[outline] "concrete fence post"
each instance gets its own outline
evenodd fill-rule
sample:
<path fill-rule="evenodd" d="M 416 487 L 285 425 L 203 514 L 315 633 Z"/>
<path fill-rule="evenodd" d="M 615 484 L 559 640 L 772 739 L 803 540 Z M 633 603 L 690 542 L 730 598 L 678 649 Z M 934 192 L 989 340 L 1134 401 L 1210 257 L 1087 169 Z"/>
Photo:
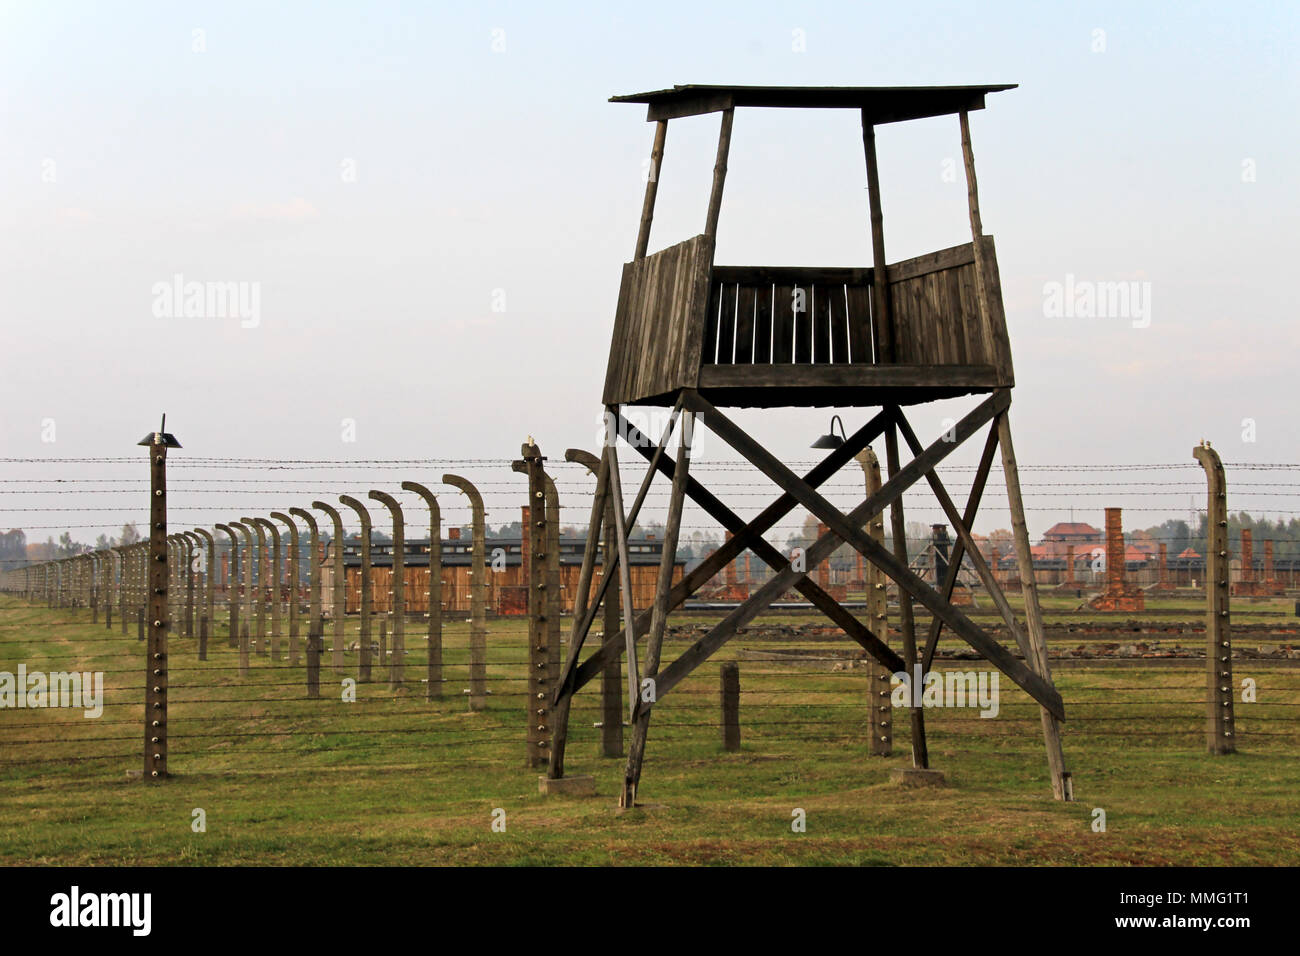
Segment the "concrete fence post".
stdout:
<path fill-rule="evenodd" d="M 427 635 L 428 646 L 426 699 L 430 701 L 441 697 L 443 693 L 442 658 L 442 574 L 440 509 L 435 495 L 424 485 L 410 481 L 403 481 L 400 488 L 417 494 L 426 502 L 430 515 L 429 548 L 429 575 L 427 585 L 428 628 Z"/>
<path fill-rule="evenodd" d="M 167 611 L 169 636 L 180 636 L 179 627 L 182 616 L 180 608 L 181 604 L 182 589 L 180 585 L 180 571 L 184 560 L 179 539 L 176 534 L 168 534 L 167 539 L 169 570 L 167 587 L 168 591 Z"/>
<path fill-rule="evenodd" d="M 197 535 L 204 543 L 205 549 L 205 561 L 203 607 L 201 615 L 209 621 L 210 635 L 215 633 L 215 595 L 216 551 L 214 538 L 210 532 L 202 528 L 196 528 L 193 533 Z"/>
<path fill-rule="evenodd" d="M 1226 477 L 1219 455 L 1206 441 L 1193 448 L 1192 454 L 1206 472 L 1208 489 L 1207 507 L 1206 584 L 1207 601 L 1206 646 L 1207 668 L 1207 749 L 1210 754 L 1221 755 L 1235 752 L 1235 733 L 1231 635 L 1229 609 L 1230 590 L 1226 482 Z"/>
<path fill-rule="evenodd" d="M 90 600 L 91 620 L 92 624 L 98 624 L 99 608 L 99 586 L 102 581 L 102 574 L 99 569 L 100 559 L 98 553 L 92 553 L 89 557 L 89 569 L 91 583 L 90 590 Z"/>
<path fill-rule="evenodd" d="M 392 528 L 392 554 L 390 598 L 392 621 L 392 657 L 389 670 L 390 690 L 396 691 L 404 687 L 404 665 L 405 649 L 404 626 L 406 613 L 405 592 L 405 552 L 404 519 L 400 503 L 393 496 L 377 490 L 370 490 L 368 497 L 382 503 L 391 514 Z"/>
<path fill-rule="evenodd" d="M 343 554 L 343 530 L 341 514 L 333 507 L 322 501 L 312 501 L 312 507 L 327 514 L 332 521 L 333 531 L 332 547 L 333 551 L 332 572 L 333 582 L 331 603 L 332 607 L 332 666 L 336 672 L 342 672 L 344 665 L 343 653 L 344 637 L 344 616 L 346 608 L 346 583 L 344 575 Z"/>
<path fill-rule="evenodd" d="M 268 596 L 271 603 L 271 624 L 270 653 L 273 662 L 278 664 L 280 660 L 280 646 L 282 614 L 282 570 L 279 527 L 269 519 L 260 517 L 255 520 L 258 526 L 267 532 L 271 537 L 270 569 L 263 568 L 263 576 L 262 592 L 264 602 Z"/>
<path fill-rule="evenodd" d="M 470 585 L 471 608 L 469 708 L 477 711 L 485 706 L 488 693 L 486 683 L 486 542 L 485 513 L 482 498 L 475 486 L 463 477 L 451 474 L 444 474 L 441 481 L 460 490 L 470 502 L 472 515 L 472 545 Z"/>
<path fill-rule="evenodd" d="M 196 587 L 195 577 L 197 572 L 194 566 L 198 551 L 199 539 L 193 532 L 183 532 L 179 535 L 185 551 L 184 579 L 185 583 L 185 627 L 184 631 L 186 638 L 194 638 L 194 631 Z"/>
<path fill-rule="evenodd" d="M 122 635 L 127 634 L 128 582 L 129 575 L 128 564 L 128 547 L 120 546 L 113 549 L 117 553 L 118 563 L 117 592 L 120 629 Z"/>
<path fill-rule="evenodd" d="M 256 605 L 255 617 L 256 625 L 256 638 L 253 645 L 258 656 L 267 656 L 267 581 L 268 573 L 266 555 L 266 540 L 261 518 L 242 517 L 240 522 L 250 529 L 255 537 L 255 553 L 251 556 L 248 568 L 250 575 L 250 595 L 255 595 Z"/>
<path fill-rule="evenodd" d="M 299 605 L 300 547 L 297 527 L 289 515 L 282 512 L 272 512 L 271 517 L 285 524 L 288 530 L 289 539 L 286 549 L 286 558 L 288 585 L 288 628 L 289 660 L 290 666 L 297 666 L 299 662 Z"/>
<path fill-rule="evenodd" d="M 319 529 L 314 516 L 307 510 L 295 507 L 289 509 L 289 514 L 299 518 L 304 521 L 308 528 L 309 537 L 308 550 L 309 602 L 308 641 L 308 665 L 310 670 L 312 657 L 312 646 L 315 642 L 316 666 L 318 670 L 322 636 L 321 571 L 318 554 L 319 544 Z"/>
<path fill-rule="evenodd" d="M 229 525 L 243 536 L 245 547 L 241 580 L 244 592 L 240 601 L 239 628 L 237 633 L 239 664 L 239 674 L 242 678 L 248 675 L 250 663 L 250 629 L 252 580 L 251 565 L 253 558 L 252 532 L 242 522 L 232 521 Z M 232 581 L 241 563 L 232 554 Z"/>
<path fill-rule="evenodd" d="M 358 516 L 360 524 L 360 625 L 359 648 L 360 653 L 358 675 L 360 681 L 371 681 L 371 618 L 373 610 L 371 539 L 371 520 L 368 508 L 359 500 L 349 495 L 340 495 L 340 503 L 353 509 Z"/>

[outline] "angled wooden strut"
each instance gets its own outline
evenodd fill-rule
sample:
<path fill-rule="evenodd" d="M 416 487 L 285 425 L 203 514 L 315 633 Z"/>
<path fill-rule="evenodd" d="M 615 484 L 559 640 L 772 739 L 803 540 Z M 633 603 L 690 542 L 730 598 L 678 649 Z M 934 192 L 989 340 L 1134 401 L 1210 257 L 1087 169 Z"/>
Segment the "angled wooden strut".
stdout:
<path fill-rule="evenodd" d="M 587 616 L 589 596 L 594 569 L 596 552 L 608 501 L 608 461 L 602 456 L 594 469 L 597 479 L 597 486 L 588 523 L 588 536 L 573 606 L 574 625 L 570 640 L 570 653 L 567 667 L 571 668 L 575 662 L 580 643 L 579 633 L 585 638 L 584 622 Z M 547 767 L 548 778 L 555 779 L 562 778 L 571 695 L 562 695 L 557 692 L 552 702 L 553 714 L 553 730 L 550 760 Z M 570 448 L 565 454 L 568 461 L 581 460 L 581 452 Z M 609 579 L 611 568 L 611 557 L 607 549 L 605 556 L 605 579 Z M 602 603 L 598 595 L 592 607 Z"/>
<path fill-rule="evenodd" d="M 845 541 L 888 574 L 905 592 L 926 607 L 1057 718 L 1064 719 L 1063 704 L 1053 685 L 1022 663 L 864 532 L 861 525 L 876 513 L 870 499 L 846 516 L 701 396 L 687 392 L 687 407 L 705 416 L 709 428 L 783 488 L 831 529 L 806 550 L 807 561 L 812 566 L 828 556 Z M 795 582 L 798 572 L 783 570 L 664 671 L 656 687 L 660 698 L 735 634 L 735 629 L 751 620 Z M 894 485 L 891 501 L 991 418 L 1006 409 L 1010 399 L 1007 390 L 999 390 L 955 426 L 956 441 L 940 440 L 892 476 L 882 492 Z"/>
<path fill-rule="evenodd" d="M 686 494 L 732 532 L 734 537 L 702 562 L 669 592 L 671 609 L 679 605 L 747 546 L 783 576 L 777 586 L 770 583 L 736 611 L 745 619 L 729 625 L 730 617 L 718 626 L 727 630 L 718 647 L 733 634 L 735 630 L 787 589 L 795 586 L 883 664 L 895 671 L 902 670 L 905 662 L 859 621 L 800 572 L 794 570 L 784 556 L 759 536 L 801 502 L 787 491 L 748 525 L 693 479 L 688 480 Z M 881 490 L 853 512 L 863 524 L 872 515 L 879 513 L 922 475 L 926 466 L 945 458 L 959 443 L 939 441 L 882 486 Z M 814 487 L 832 476 L 885 429 L 889 417 L 882 412 L 867 423 L 801 480 L 791 474 L 792 483 Z M 603 648 L 589 657 L 560 688 L 559 694 L 575 692 L 599 672 L 610 652 Z M 989 420 L 1006 399 L 990 398 L 956 426 L 956 433 L 964 436 Z M 620 420 L 620 428 L 636 448 L 646 444 L 643 434 Z M 822 542 L 824 552 L 816 557 L 809 551 L 808 564 L 814 565 L 839 545 L 828 535 Z M 634 621 L 639 635 L 649 628 L 649 612 Z M 658 467 L 671 478 L 674 466 L 661 459 Z M 748 605 L 770 591 L 768 601 L 751 609 Z M 662 676 L 656 684 L 660 696 L 667 692 Z M 687 405 L 701 399 L 686 391 Z"/>
<path fill-rule="evenodd" d="M 648 679 L 649 693 L 637 697 L 631 702 L 633 734 L 619 804 L 626 808 L 634 806 L 644 756 L 651 710 L 657 694 L 654 688 L 669 611 L 668 604 L 687 483 L 695 416 L 687 411 L 683 416 L 679 456 L 676 461 L 651 620 L 651 625 L 646 648 L 645 672 Z"/>
<path fill-rule="evenodd" d="M 601 724 L 602 752 L 605 757 L 620 757 L 624 755 L 623 721 L 621 713 L 621 660 L 608 662 L 601 678 L 602 716 Z M 584 465 L 597 479 L 597 499 L 605 502 L 603 525 L 604 539 L 601 545 L 604 562 L 603 577 L 609 577 L 614 548 L 612 506 L 608 501 L 607 484 L 600 476 L 601 458 L 580 449 L 567 449 L 565 455 L 567 461 Z M 602 641 L 611 638 L 620 631 L 620 621 L 616 597 L 611 599 L 605 590 L 606 599 L 597 603 L 602 607 L 604 615 Z M 590 551 L 591 565 L 584 559 L 585 572 L 580 578 L 581 586 L 589 590 L 596 549 L 594 545 Z M 589 525 L 589 533 L 595 541 L 600 541 L 602 519 L 598 516 Z M 578 606 L 575 601 L 575 618 L 580 616 L 576 610 Z M 565 708 L 571 698 L 565 697 Z"/>
<path fill-rule="evenodd" d="M 583 594 L 583 610 L 579 612 L 575 603 L 574 628 L 570 643 L 570 652 L 560 676 L 560 689 L 570 680 L 577 661 L 578 654 L 593 623 L 596 610 L 604 598 L 614 578 L 615 567 L 623 565 L 616 546 L 614 555 L 606 555 L 607 566 L 595 598 L 589 605 Z M 627 528 L 634 526 L 649 489 L 658 464 L 680 413 L 681 403 L 680 398 L 651 458 L 651 462 L 631 509 L 625 513 L 623 521 Z M 614 482 L 611 478 L 608 456 L 602 454 L 599 467 L 597 499 L 605 504 L 610 516 L 606 519 L 611 526 L 617 524 L 613 507 Z M 635 447 L 644 452 L 641 442 L 647 441 L 644 435 L 626 422 L 619 413 L 607 410 L 608 429 L 605 441 L 607 447 L 617 441 L 617 433 L 614 429 L 620 425 L 629 430 L 622 432 Z M 591 531 L 584 557 L 584 571 L 589 582 L 594 564 L 597 536 Z M 596 502 L 593 502 L 592 528 L 599 530 L 601 519 L 595 514 Z M 580 460 L 583 453 L 570 450 L 566 455 L 572 460 Z"/>
<path fill-rule="evenodd" d="M 732 533 L 733 537 L 708 556 L 670 590 L 669 610 L 679 606 L 728 563 L 748 548 L 776 570 L 787 569 L 791 566 L 785 556 L 760 536 L 798 505 L 790 494 L 783 494 L 750 522 L 745 522 L 693 478 L 688 478 L 686 495 Z M 882 663 L 893 671 L 902 670 L 903 662 L 886 644 L 805 575 L 797 574 L 792 584 Z M 884 413 L 876 416 L 803 477 L 815 487 L 831 477 L 882 432 L 888 421 Z M 616 643 L 606 634 L 606 644 L 575 669 L 567 669 L 556 695 L 571 695 L 593 678 L 617 654 Z M 660 455 L 651 456 L 648 449 L 649 442 L 641 432 L 624 420 L 620 413 L 618 420 L 620 431 L 644 457 L 653 457 L 653 465 L 670 479 L 676 474 L 674 464 Z M 650 629 L 651 613 L 648 609 L 636 618 L 633 625 L 638 636 Z M 888 503 L 898 482 L 890 482 L 882 490 L 882 501 Z M 570 664 L 576 659 L 581 642 L 576 639 L 570 651 Z"/>

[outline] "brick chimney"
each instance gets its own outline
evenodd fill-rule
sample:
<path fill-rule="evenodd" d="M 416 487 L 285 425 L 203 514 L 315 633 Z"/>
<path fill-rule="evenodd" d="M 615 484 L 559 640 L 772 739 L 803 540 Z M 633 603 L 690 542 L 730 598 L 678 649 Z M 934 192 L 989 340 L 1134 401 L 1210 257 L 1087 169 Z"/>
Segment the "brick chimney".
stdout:
<path fill-rule="evenodd" d="M 1250 583 L 1254 581 L 1253 553 L 1253 537 L 1251 529 L 1242 529 L 1241 534 L 1241 582 Z"/>
<path fill-rule="evenodd" d="M 1125 578 L 1125 558 L 1126 552 L 1122 527 L 1122 508 L 1105 508 L 1106 563 L 1106 586 L 1103 592 L 1090 602 L 1091 607 L 1099 610 L 1122 611 L 1142 611 L 1145 606 L 1145 594 L 1140 588 L 1127 586 Z"/>
<path fill-rule="evenodd" d="M 448 536 L 449 540 L 459 540 L 461 537 L 461 531 L 460 527 L 453 526 L 453 527 L 448 528 Z"/>
<path fill-rule="evenodd" d="M 1120 508 L 1105 508 L 1105 534 L 1107 557 L 1107 591 L 1113 594 L 1120 594 L 1124 592 L 1125 572 L 1125 545 L 1123 537 L 1121 512 Z"/>

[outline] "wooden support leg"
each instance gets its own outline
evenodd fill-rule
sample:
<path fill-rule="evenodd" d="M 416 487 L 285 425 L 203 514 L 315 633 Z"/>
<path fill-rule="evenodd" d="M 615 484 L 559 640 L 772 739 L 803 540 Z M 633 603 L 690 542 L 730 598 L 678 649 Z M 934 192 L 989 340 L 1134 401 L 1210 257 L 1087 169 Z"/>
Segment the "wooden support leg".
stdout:
<path fill-rule="evenodd" d="M 646 647 L 645 674 L 652 679 L 657 675 L 663 639 L 666 628 L 673 571 L 688 478 L 691 441 L 694 424 L 694 415 L 686 411 L 682 417 L 680 451 L 675 467 L 650 630 Z M 632 703 L 632 737 L 619 806 L 626 808 L 633 807 L 642 767 L 654 694 L 652 682 L 649 702 L 641 696 L 634 697 Z M 629 631 L 632 622 L 628 617 Z"/>
<path fill-rule="evenodd" d="M 613 584 L 603 600 L 603 623 L 602 646 L 611 648 L 612 653 L 601 673 L 602 717 L 602 754 L 607 757 L 620 757 L 624 755 L 624 742 L 622 692 L 622 660 L 620 639 L 619 593 Z M 605 525 L 603 577 L 610 578 L 617 572 L 613 558 L 616 549 L 612 504 L 607 502 L 607 512 Z"/>
<path fill-rule="evenodd" d="M 625 642 L 627 657 L 626 667 L 629 703 L 632 707 L 638 696 L 639 683 L 638 660 L 635 642 L 636 634 L 634 623 L 636 617 L 631 586 L 628 541 L 628 531 L 621 488 L 617 452 L 617 436 L 611 436 L 605 445 L 604 452 L 609 473 L 610 493 L 612 497 L 618 550 Z M 612 406 L 608 411 L 613 415 L 618 414 Z"/>
<path fill-rule="evenodd" d="M 587 540 L 573 607 L 573 629 L 570 639 L 570 657 L 576 657 L 581 645 L 580 631 L 587 613 L 598 540 L 607 507 L 608 491 L 607 464 L 603 461 L 596 467 L 594 456 L 583 456 L 571 449 L 565 454 L 568 461 L 582 461 L 595 471 L 597 486 L 589 519 Z M 553 705 L 553 729 L 549 761 L 547 769 L 548 777 L 556 779 L 562 778 L 571 700 L 570 696 L 562 695 L 557 697 Z"/>
<path fill-rule="evenodd" d="M 1029 645 L 1032 655 L 1026 662 L 1031 669 L 1050 685 L 1052 681 L 1048 662 L 1044 628 L 1032 563 L 1032 556 L 1009 421 L 1008 412 L 1004 409 L 997 417 L 996 422 L 1024 599 Z M 1073 801 L 1072 781 L 1066 767 L 1061 740 L 1060 723 L 1054 714 L 1043 707 L 1040 712 L 1053 792 L 1058 800 Z"/>
<path fill-rule="evenodd" d="M 597 607 L 604 600 L 612 581 L 612 566 L 606 568 L 594 600 L 589 603 L 587 612 L 581 616 L 575 615 L 575 625 L 568 658 L 561 674 L 556 696 L 572 691 L 571 683 L 579 653 L 592 625 Z M 679 397 L 662 438 L 650 459 L 651 464 L 642 482 L 632 508 L 622 519 L 625 527 L 634 526 L 655 474 L 660 467 L 662 455 L 680 414 L 682 401 Z M 596 474 L 599 460 L 589 454 L 575 449 L 569 449 L 566 453 L 567 460 L 581 462 Z M 611 498 L 607 499 L 606 528 L 611 529 L 617 525 L 613 514 Z M 622 416 L 607 409 L 607 421 L 624 423 Z M 633 428 L 636 438 L 629 435 L 629 441 L 638 441 L 643 436 Z M 611 430 L 606 439 L 614 442 L 617 433 Z M 615 552 L 615 548 L 607 546 L 605 552 L 607 556 Z M 614 561 L 620 560 L 615 554 Z"/>
<path fill-rule="evenodd" d="M 904 648 L 904 658 L 910 680 L 916 681 L 919 676 L 916 671 L 917 655 L 912 600 L 901 580 L 897 581 L 900 605 L 899 622 Z M 913 688 L 913 694 L 909 695 L 909 707 L 911 734 L 911 745 L 914 767 L 924 769 L 929 767 L 923 710 L 915 704 L 917 688 Z M 908 564 L 905 523 L 901 495 L 891 503 L 890 512 L 894 556 L 904 568 Z M 892 479 L 900 471 L 896 426 L 892 424 L 885 434 L 888 471 Z"/>

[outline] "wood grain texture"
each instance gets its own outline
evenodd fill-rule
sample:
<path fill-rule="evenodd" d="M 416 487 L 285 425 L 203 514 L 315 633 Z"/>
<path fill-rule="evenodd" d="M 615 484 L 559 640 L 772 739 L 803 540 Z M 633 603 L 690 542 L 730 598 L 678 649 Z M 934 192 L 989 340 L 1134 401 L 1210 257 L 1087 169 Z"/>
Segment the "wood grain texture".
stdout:
<path fill-rule="evenodd" d="M 694 384 L 706 345 L 704 335 L 706 299 L 708 295 L 713 242 L 701 235 L 624 265 L 605 386 L 606 404 L 634 403 L 644 398 L 663 395 Z"/>

